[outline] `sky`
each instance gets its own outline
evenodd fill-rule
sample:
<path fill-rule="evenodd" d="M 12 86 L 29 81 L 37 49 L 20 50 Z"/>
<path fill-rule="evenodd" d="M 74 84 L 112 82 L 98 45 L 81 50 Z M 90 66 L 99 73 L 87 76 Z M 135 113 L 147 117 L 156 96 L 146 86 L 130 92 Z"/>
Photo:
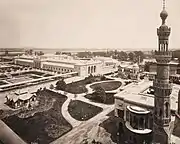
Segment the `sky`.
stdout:
<path fill-rule="evenodd" d="M 102 48 L 133 49 L 139 49 L 144 50 L 153 49 L 157 49 L 157 29 L 161 24 L 161 20 L 159 15 L 162 9 L 162 0 L 0 0 L 0 48 L 19 47 L 49 48 Z M 169 48 L 180 48 L 180 40 L 179 42 L 180 34 L 180 0 L 167 0 L 166 5 L 166 9 L 169 15 L 167 19 L 167 25 L 171 27 L 172 31 L 170 37 L 170 41 Z"/>

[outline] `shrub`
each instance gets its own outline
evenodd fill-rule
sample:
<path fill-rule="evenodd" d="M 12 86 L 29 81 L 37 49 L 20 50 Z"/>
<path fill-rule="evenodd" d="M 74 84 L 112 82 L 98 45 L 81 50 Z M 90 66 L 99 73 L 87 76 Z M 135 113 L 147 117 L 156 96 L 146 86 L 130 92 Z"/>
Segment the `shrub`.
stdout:
<path fill-rule="evenodd" d="M 63 90 L 65 90 L 67 85 L 64 80 L 65 79 L 60 79 L 62 80 L 57 81 L 56 85 L 56 89 L 61 90 L 65 91 Z"/>
<path fill-rule="evenodd" d="M 50 86 L 50 89 L 54 89 L 54 85 L 52 83 Z"/>

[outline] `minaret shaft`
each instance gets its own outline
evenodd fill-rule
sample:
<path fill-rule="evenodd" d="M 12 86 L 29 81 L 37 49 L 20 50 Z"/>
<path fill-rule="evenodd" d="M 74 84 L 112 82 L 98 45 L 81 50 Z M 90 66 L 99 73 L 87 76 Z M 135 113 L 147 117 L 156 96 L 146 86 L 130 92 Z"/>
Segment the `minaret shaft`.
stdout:
<path fill-rule="evenodd" d="M 160 15 L 160 16 L 162 20 L 162 25 L 157 29 L 158 41 L 158 51 L 155 52 L 155 56 L 157 63 L 157 74 L 155 79 L 153 83 L 154 91 L 155 91 L 154 98 L 154 112 L 153 139 L 154 143 L 167 144 L 171 143 L 170 142 L 170 132 L 169 128 L 171 120 L 170 101 L 170 95 L 172 91 L 172 89 L 171 85 L 169 81 L 169 63 L 171 59 L 171 52 L 170 54 L 168 47 L 169 43 L 168 41 L 171 30 L 166 24 L 165 26 L 165 21 L 168 15 L 168 14 L 165 9 L 165 1 L 163 1 L 163 9 Z"/>

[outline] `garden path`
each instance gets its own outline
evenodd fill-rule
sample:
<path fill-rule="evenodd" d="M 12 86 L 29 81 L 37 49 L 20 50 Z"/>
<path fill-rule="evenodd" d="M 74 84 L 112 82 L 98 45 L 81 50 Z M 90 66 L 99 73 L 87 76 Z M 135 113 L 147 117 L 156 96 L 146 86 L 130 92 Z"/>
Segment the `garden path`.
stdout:
<path fill-rule="evenodd" d="M 93 118 L 93 121 L 97 119 L 97 117 L 103 117 L 100 115 L 104 115 L 105 116 L 107 112 L 111 112 L 114 108 L 114 104 L 110 105 L 105 104 L 101 103 L 94 102 L 84 97 L 86 95 L 89 93 L 92 93 L 93 90 L 92 89 L 90 86 L 91 85 L 103 82 L 110 82 L 108 81 L 103 81 L 99 82 L 95 82 L 91 84 L 86 87 L 88 90 L 88 92 L 87 93 L 75 94 L 74 94 L 60 90 L 52 89 L 54 90 L 50 89 L 55 92 L 56 92 L 60 94 L 66 95 L 68 99 L 66 100 L 62 106 L 62 107 L 61 111 L 63 116 L 72 126 L 72 127 L 76 127 L 82 123 L 85 123 L 81 121 L 79 121 L 75 119 L 69 114 L 68 110 L 68 106 L 72 99 L 73 100 L 79 100 L 95 106 L 101 107 L 104 110 L 101 113 L 94 117 L 89 120 L 92 120 Z M 110 92 L 115 92 L 119 91 L 120 87 L 118 89 L 111 91 L 107 91 Z M 113 79 L 112 81 L 114 81 Z"/>

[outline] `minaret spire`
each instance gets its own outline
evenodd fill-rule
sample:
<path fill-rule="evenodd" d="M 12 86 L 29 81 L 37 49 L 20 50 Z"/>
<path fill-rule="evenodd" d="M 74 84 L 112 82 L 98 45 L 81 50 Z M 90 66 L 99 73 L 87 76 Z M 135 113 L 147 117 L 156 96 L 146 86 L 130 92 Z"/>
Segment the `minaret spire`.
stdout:
<path fill-rule="evenodd" d="M 165 0 L 163 0 L 163 9 L 161 13 L 160 12 L 160 16 L 162 20 L 162 25 L 166 24 L 165 23 L 165 21 L 168 15 L 167 11 L 165 9 Z"/>
<path fill-rule="evenodd" d="M 165 4 L 166 4 L 165 0 L 163 0 L 163 10 L 165 10 Z"/>

